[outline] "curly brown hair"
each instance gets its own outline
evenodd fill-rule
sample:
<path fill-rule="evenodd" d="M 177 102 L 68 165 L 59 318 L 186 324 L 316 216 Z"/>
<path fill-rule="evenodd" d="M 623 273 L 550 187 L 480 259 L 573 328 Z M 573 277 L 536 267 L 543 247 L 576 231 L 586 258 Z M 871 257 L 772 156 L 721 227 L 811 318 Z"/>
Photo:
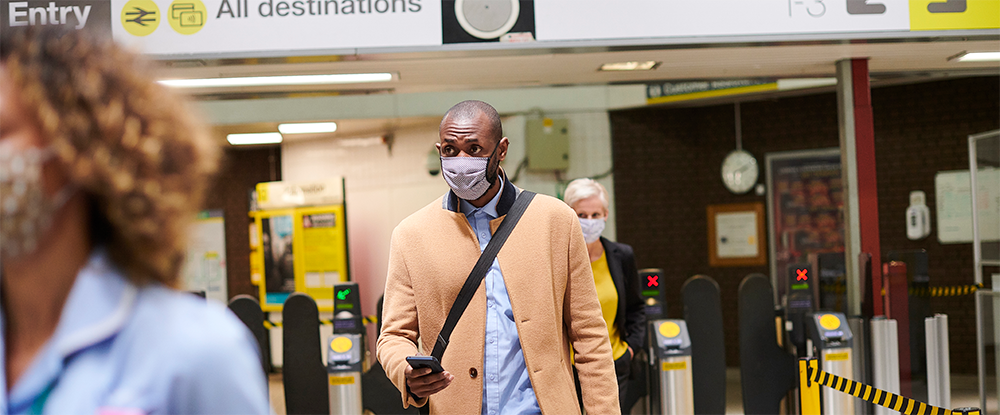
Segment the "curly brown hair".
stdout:
<path fill-rule="evenodd" d="M 38 124 L 44 141 L 54 149 L 72 184 L 87 194 L 90 204 L 92 242 L 105 246 L 112 260 L 136 283 L 158 281 L 169 286 L 176 286 L 187 243 L 187 228 L 201 206 L 207 185 L 218 164 L 219 148 L 213 143 L 207 130 L 191 113 L 185 101 L 153 80 L 150 63 L 114 44 L 112 40 L 73 30 L 31 27 L 6 30 L 0 36 L 0 63 L 20 90 L 20 101 Z"/>

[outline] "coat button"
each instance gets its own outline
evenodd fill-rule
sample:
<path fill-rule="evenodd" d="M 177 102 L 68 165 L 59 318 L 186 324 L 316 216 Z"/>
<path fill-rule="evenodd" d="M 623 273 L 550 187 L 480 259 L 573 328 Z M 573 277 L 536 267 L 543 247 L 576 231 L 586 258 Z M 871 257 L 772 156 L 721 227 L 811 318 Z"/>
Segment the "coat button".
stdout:
<path fill-rule="evenodd" d="M 469 371 L 470 378 L 471 378 L 475 379 L 478 375 L 478 372 L 476 368 L 470 368 Z"/>

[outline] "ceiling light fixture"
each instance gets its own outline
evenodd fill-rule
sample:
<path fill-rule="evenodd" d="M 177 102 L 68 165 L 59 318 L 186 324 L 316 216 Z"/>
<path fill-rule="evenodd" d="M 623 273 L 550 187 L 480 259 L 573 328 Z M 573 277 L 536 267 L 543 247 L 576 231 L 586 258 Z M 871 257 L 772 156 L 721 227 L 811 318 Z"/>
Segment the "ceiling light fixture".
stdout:
<path fill-rule="evenodd" d="M 316 123 L 297 123 L 279 124 L 278 129 L 281 134 L 302 134 L 325 133 L 331 133 L 337 131 L 337 124 L 334 122 L 318 122 Z"/>
<path fill-rule="evenodd" d="M 602 71 L 635 71 L 652 70 L 659 66 L 661 62 L 653 61 L 630 61 L 628 62 L 605 63 L 597 70 Z"/>
<path fill-rule="evenodd" d="M 267 133 L 255 133 L 233 134 L 227 135 L 227 141 L 232 145 L 248 145 L 271 144 L 277 144 L 282 142 L 283 138 L 280 132 L 269 132 Z"/>
<path fill-rule="evenodd" d="M 964 51 L 947 59 L 950 61 L 963 62 L 977 62 L 1000 61 L 1000 52 L 972 52 Z"/>
<path fill-rule="evenodd" d="M 393 80 L 394 76 L 392 73 L 357 73 L 352 74 L 303 75 L 285 76 L 235 77 L 227 78 L 183 79 L 169 79 L 157 81 L 161 84 L 172 87 L 181 88 L 218 88 L 264 86 L 282 86 L 307 85 L 368 83 L 379 82 L 387 82 Z"/>

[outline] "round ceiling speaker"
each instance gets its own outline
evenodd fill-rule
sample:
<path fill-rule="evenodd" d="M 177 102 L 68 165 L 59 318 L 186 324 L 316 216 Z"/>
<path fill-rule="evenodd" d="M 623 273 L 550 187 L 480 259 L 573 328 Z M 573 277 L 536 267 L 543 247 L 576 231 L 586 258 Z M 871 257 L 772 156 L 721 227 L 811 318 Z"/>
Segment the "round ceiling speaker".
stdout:
<path fill-rule="evenodd" d="M 476 38 L 485 39 L 495 39 L 507 33 L 516 23 L 520 10 L 519 0 L 455 0 L 455 12 L 458 22 L 465 31 Z"/>

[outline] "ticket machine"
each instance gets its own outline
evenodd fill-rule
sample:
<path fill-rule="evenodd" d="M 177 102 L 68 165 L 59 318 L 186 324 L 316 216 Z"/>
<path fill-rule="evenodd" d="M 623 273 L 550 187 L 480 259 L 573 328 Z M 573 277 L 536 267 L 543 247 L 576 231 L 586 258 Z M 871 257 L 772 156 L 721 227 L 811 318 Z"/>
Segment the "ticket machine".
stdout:
<path fill-rule="evenodd" d="M 655 320 L 650 323 L 652 328 L 653 336 L 651 356 L 655 356 L 659 387 L 659 399 L 660 403 L 659 407 L 661 415 L 694 414 L 694 406 L 691 348 L 691 343 L 685 320 Z"/>

